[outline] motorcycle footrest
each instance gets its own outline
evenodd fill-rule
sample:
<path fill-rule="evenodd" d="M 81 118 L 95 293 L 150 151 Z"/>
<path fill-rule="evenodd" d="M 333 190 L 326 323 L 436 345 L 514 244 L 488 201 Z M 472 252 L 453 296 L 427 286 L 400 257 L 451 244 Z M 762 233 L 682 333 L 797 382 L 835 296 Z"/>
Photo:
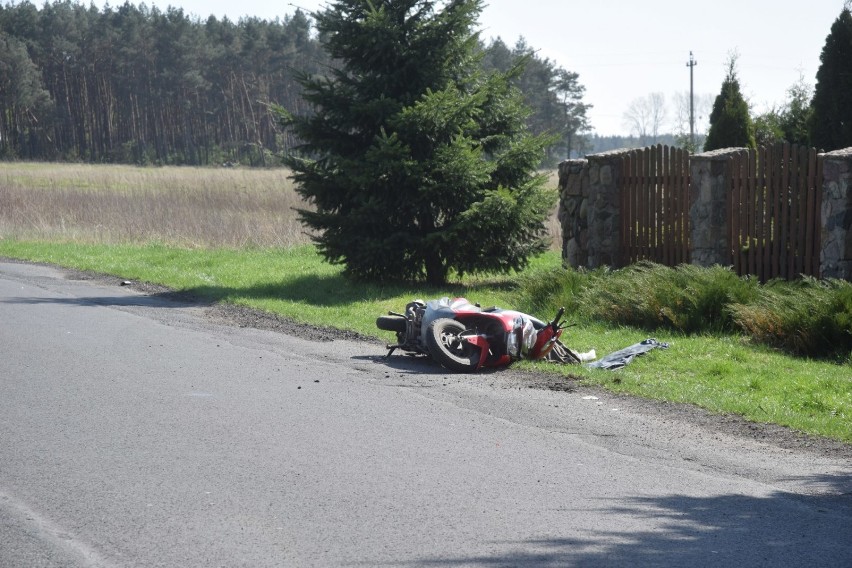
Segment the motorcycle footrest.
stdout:
<path fill-rule="evenodd" d="M 393 354 L 396 349 L 401 348 L 404 346 L 402 345 L 386 345 L 386 347 L 389 351 L 388 352 L 385 356 L 384 358 L 388 358 Z"/>

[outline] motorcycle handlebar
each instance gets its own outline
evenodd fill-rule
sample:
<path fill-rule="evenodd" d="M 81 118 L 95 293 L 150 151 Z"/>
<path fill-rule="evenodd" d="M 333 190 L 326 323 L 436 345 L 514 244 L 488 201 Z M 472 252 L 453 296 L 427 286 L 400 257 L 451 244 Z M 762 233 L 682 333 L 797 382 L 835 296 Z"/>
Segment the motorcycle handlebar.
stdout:
<path fill-rule="evenodd" d="M 561 307 L 558 311 L 554 319 L 553 320 L 551 325 L 555 326 L 553 327 L 558 327 L 559 321 L 562 317 L 564 315 L 565 309 L 564 307 Z"/>

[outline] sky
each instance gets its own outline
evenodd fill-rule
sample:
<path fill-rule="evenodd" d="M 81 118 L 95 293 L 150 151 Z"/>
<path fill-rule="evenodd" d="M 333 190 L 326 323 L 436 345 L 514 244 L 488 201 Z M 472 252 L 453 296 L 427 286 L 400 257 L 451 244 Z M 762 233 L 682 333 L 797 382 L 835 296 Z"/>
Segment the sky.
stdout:
<path fill-rule="evenodd" d="M 690 89 L 690 51 L 698 64 L 692 68 L 695 100 L 705 100 L 705 107 L 696 109 L 696 131 L 705 131 L 711 102 L 720 91 L 731 54 L 737 53 L 737 72 L 742 92 L 756 114 L 784 104 L 788 89 L 802 79 L 813 88 L 821 52 L 831 27 L 843 8 L 844 0 L 715 0 L 700 2 L 678 0 L 487 0 L 479 20 L 481 37 L 487 41 L 499 37 L 510 47 L 521 37 L 544 58 L 565 69 L 579 74 L 579 82 L 586 88 L 584 102 L 594 106 L 588 113 L 593 131 L 599 135 L 631 134 L 623 116 L 633 101 L 659 92 L 665 96 L 668 121 L 662 131 L 673 130 L 678 97 L 687 102 Z M 236 21 L 247 15 L 271 20 L 294 12 L 298 7 L 309 13 L 329 5 L 325 0 L 272 1 L 268 0 L 147 0 L 146 4 L 163 9 L 171 5 L 206 20 L 210 14 Z"/>

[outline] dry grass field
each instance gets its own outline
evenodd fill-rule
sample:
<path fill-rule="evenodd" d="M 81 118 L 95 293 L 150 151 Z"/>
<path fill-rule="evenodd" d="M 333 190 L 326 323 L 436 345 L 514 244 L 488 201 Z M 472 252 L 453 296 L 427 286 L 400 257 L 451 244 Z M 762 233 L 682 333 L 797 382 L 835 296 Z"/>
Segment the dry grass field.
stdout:
<path fill-rule="evenodd" d="M 50 240 L 86 243 L 119 244 L 157 242 L 184 247 L 288 247 L 309 242 L 310 238 L 296 217 L 295 208 L 306 206 L 294 189 L 286 169 L 164 167 L 158 168 L 117 165 L 97 165 L 42 163 L 0 163 L 0 237 L 21 240 Z M 558 250 L 559 226 L 553 215 L 547 225 L 554 238 L 554 247 Z M 555 188 L 555 177 L 551 176 L 551 182 Z"/>
<path fill-rule="evenodd" d="M 202 168 L 180 167 L 146 168 L 132 166 L 28 163 L 1 163 L 0 168 L 0 237 L 24 240 L 55 240 L 115 244 L 158 241 L 188 247 L 287 247 L 307 242 L 309 238 L 298 221 L 294 209 L 304 205 L 284 169 Z"/>

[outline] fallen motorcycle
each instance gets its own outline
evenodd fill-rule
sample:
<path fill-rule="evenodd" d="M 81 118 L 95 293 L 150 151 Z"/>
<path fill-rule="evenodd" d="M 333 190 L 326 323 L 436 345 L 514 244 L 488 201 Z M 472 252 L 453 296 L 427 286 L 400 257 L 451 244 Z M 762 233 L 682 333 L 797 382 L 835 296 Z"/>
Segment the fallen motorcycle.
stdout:
<path fill-rule="evenodd" d="M 445 298 L 427 301 L 415 300 L 406 305 L 405 313 L 390 312 L 385 316 L 380 316 L 376 322 L 378 329 L 396 333 L 397 344 L 388 346 L 388 358 L 398 349 L 414 354 L 428 355 L 448 369 L 460 372 L 473 372 L 485 367 L 501 367 L 520 359 L 548 359 L 571 364 L 594 358 L 594 353 L 578 354 L 559 341 L 566 325 L 560 322 L 564 314 L 564 308 L 560 309 L 552 321 L 545 322 L 522 312 L 494 307 L 484 308 L 464 298 Z"/>

